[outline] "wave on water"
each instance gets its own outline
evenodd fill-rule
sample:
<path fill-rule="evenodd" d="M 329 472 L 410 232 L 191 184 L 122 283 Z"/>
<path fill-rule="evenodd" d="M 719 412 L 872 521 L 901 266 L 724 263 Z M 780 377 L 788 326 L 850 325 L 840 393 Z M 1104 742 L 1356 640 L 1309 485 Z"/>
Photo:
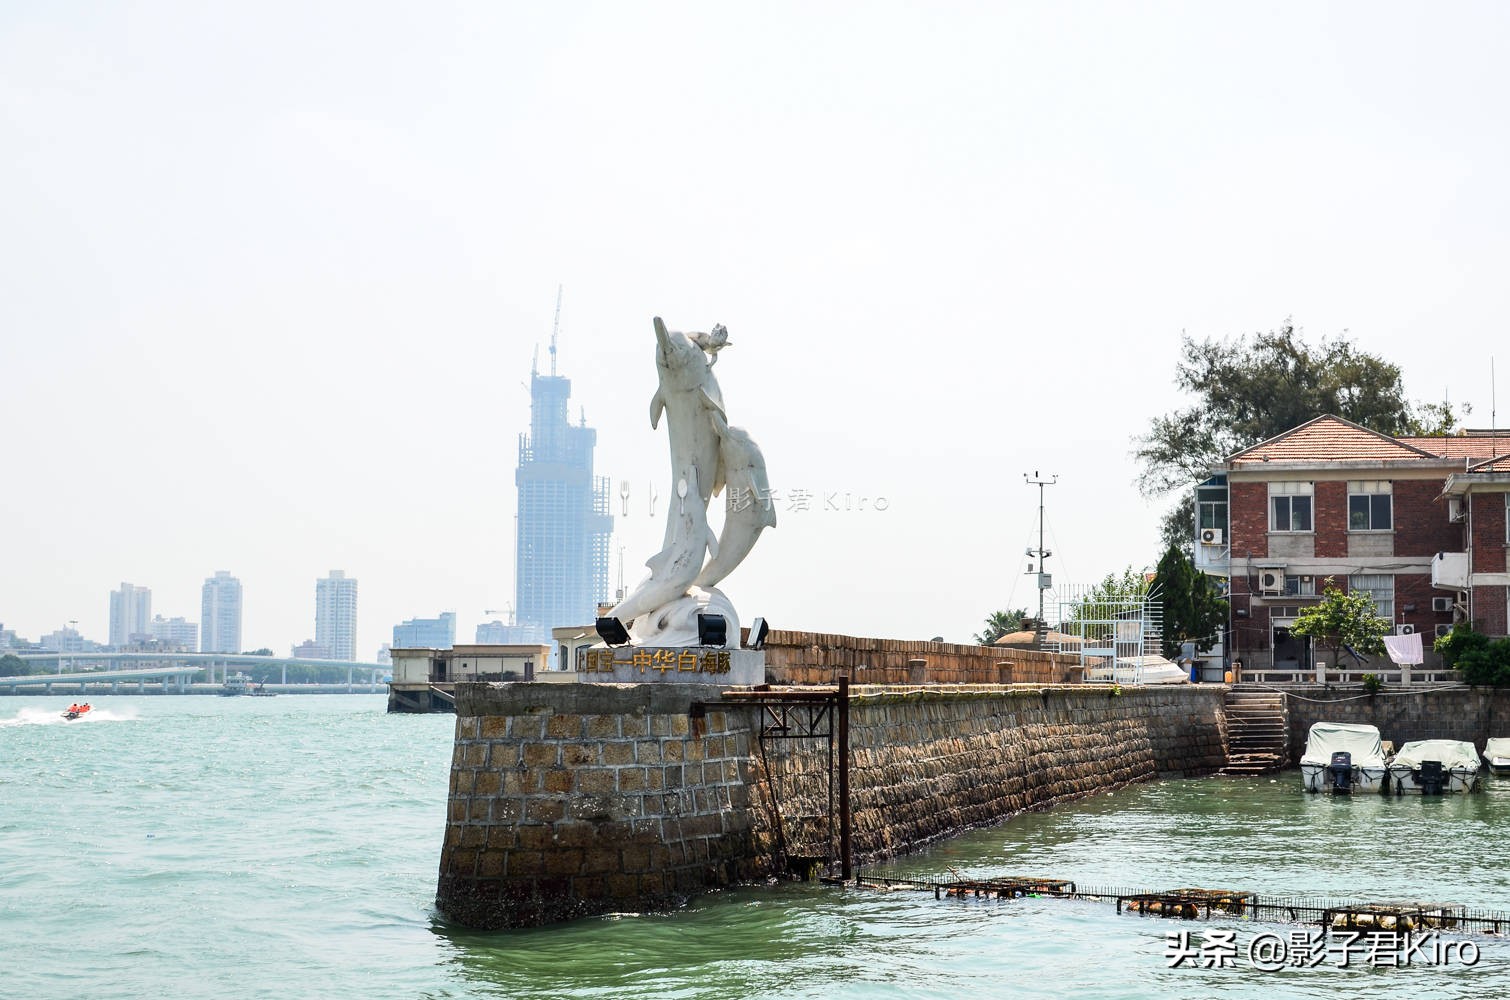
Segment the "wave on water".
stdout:
<path fill-rule="evenodd" d="M 61 709 L 24 707 L 13 718 L 0 718 L 0 728 L 36 725 L 64 725 L 75 726 L 94 723 L 135 721 L 138 717 L 134 710 L 114 711 L 96 708 L 74 720 L 65 719 Z"/>

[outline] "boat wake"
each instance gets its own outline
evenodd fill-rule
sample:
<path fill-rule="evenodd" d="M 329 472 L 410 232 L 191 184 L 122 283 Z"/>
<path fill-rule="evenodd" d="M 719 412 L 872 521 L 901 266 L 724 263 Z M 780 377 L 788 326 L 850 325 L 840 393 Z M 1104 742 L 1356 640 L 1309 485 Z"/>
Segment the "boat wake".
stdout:
<path fill-rule="evenodd" d="M 45 725 L 76 726 L 96 723 L 133 721 L 137 719 L 136 712 L 129 710 L 116 712 L 106 709 L 96 708 L 74 720 L 65 719 L 61 708 L 26 707 L 21 709 L 13 718 L 0 718 L 0 729 L 22 726 Z"/>

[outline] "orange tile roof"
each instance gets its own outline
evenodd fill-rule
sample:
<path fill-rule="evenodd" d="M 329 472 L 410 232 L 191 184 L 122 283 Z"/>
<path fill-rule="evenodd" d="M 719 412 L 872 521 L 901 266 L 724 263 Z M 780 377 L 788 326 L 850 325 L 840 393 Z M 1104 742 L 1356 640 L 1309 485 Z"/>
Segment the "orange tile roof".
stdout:
<path fill-rule="evenodd" d="M 1429 461 L 1436 457 L 1429 452 L 1333 415 L 1324 415 L 1235 454 L 1227 460 L 1231 466 L 1244 466 L 1270 462 L 1389 461 L 1412 460 Z"/>
<path fill-rule="evenodd" d="M 1403 443 L 1441 457 L 1462 460 L 1484 461 L 1495 456 L 1499 449 L 1510 445 L 1510 433 L 1496 439 L 1485 436 L 1469 436 L 1465 435 L 1430 437 L 1419 437 L 1403 436 L 1396 439 Z"/>
<path fill-rule="evenodd" d="M 1496 457 L 1471 467 L 1468 471 L 1472 472 L 1497 473 L 1510 472 L 1510 454 Z"/>

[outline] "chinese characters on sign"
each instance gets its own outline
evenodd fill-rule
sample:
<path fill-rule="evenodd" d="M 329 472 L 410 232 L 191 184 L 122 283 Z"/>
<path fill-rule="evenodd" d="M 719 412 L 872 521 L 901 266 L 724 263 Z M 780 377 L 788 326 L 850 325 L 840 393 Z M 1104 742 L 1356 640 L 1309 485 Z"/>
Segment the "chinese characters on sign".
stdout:
<path fill-rule="evenodd" d="M 583 651 L 581 671 L 585 673 L 614 673 L 621 668 L 642 674 L 653 671 L 664 675 L 669 672 L 702 673 L 713 675 L 731 673 L 731 651 L 716 649 L 632 649 L 628 647 L 590 648 Z"/>
<path fill-rule="evenodd" d="M 1434 930 L 1419 934 L 1384 931 L 1367 932 L 1334 930 L 1324 933 L 1317 928 L 1291 930 L 1286 935 L 1267 931 L 1258 933 L 1240 950 L 1235 929 L 1213 929 L 1205 932 L 1199 942 L 1192 942 L 1190 930 L 1167 933 L 1165 953 L 1166 967 L 1235 968 L 1242 950 L 1250 967 L 1262 972 L 1274 972 L 1287 968 L 1314 968 L 1326 962 L 1341 969 L 1363 965 L 1373 968 L 1401 967 L 1413 964 L 1437 966 L 1455 963 L 1474 967 L 1480 959 L 1480 948 L 1470 940 L 1442 940 Z"/>
<path fill-rule="evenodd" d="M 787 489 L 742 487 L 730 483 L 727 493 L 726 511 L 741 512 L 754 505 L 791 513 L 820 512 L 886 512 L 892 503 L 888 497 L 862 495 L 843 490 L 815 491 L 804 488 L 791 488 Z M 630 517 L 630 499 L 633 491 L 628 479 L 620 483 L 619 493 L 622 504 L 622 517 Z M 652 483 L 647 493 L 647 512 L 651 517 L 655 517 L 657 500 L 661 499 Z"/>

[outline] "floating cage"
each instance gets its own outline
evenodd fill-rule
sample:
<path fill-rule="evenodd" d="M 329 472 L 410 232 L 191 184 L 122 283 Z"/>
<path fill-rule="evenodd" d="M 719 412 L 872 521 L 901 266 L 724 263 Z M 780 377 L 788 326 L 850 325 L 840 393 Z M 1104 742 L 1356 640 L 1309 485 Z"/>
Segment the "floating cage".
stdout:
<path fill-rule="evenodd" d="M 1244 914 L 1252 902 L 1253 894 L 1227 889 L 1182 888 L 1152 893 L 1140 893 L 1117 897 L 1117 910 L 1174 918 L 1193 919 L 1202 916 L 1210 917 L 1214 912 L 1236 915 Z"/>
<path fill-rule="evenodd" d="M 1152 892 L 1129 887 L 1087 886 L 1070 880 L 1029 876 L 969 877 L 952 869 L 947 874 L 930 876 L 871 869 L 850 883 L 828 878 L 829 883 L 886 891 L 899 890 L 931 891 L 935 898 L 985 898 L 1012 899 L 1027 896 L 1115 902 L 1118 912 L 1183 919 L 1236 917 L 1263 922 L 1319 925 L 1328 930 L 1382 933 L 1432 931 L 1510 935 L 1510 912 L 1473 908 L 1454 903 L 1406 901 L 1356 902 L 1326 897 L 1272 896 L 1225 888 L 1182 888 Z"/>
<path fill-rule="evenodd" d="M 1385 902 L 1343 906 L 1326 910 L 1320 920 L 1323 927 L 1336 930 L 1378 931 L 1403 933 L 1428 929 L 1456 929 L 1469 918 L 1466 907 L 1456 904 L 1396 902 Z"/>

